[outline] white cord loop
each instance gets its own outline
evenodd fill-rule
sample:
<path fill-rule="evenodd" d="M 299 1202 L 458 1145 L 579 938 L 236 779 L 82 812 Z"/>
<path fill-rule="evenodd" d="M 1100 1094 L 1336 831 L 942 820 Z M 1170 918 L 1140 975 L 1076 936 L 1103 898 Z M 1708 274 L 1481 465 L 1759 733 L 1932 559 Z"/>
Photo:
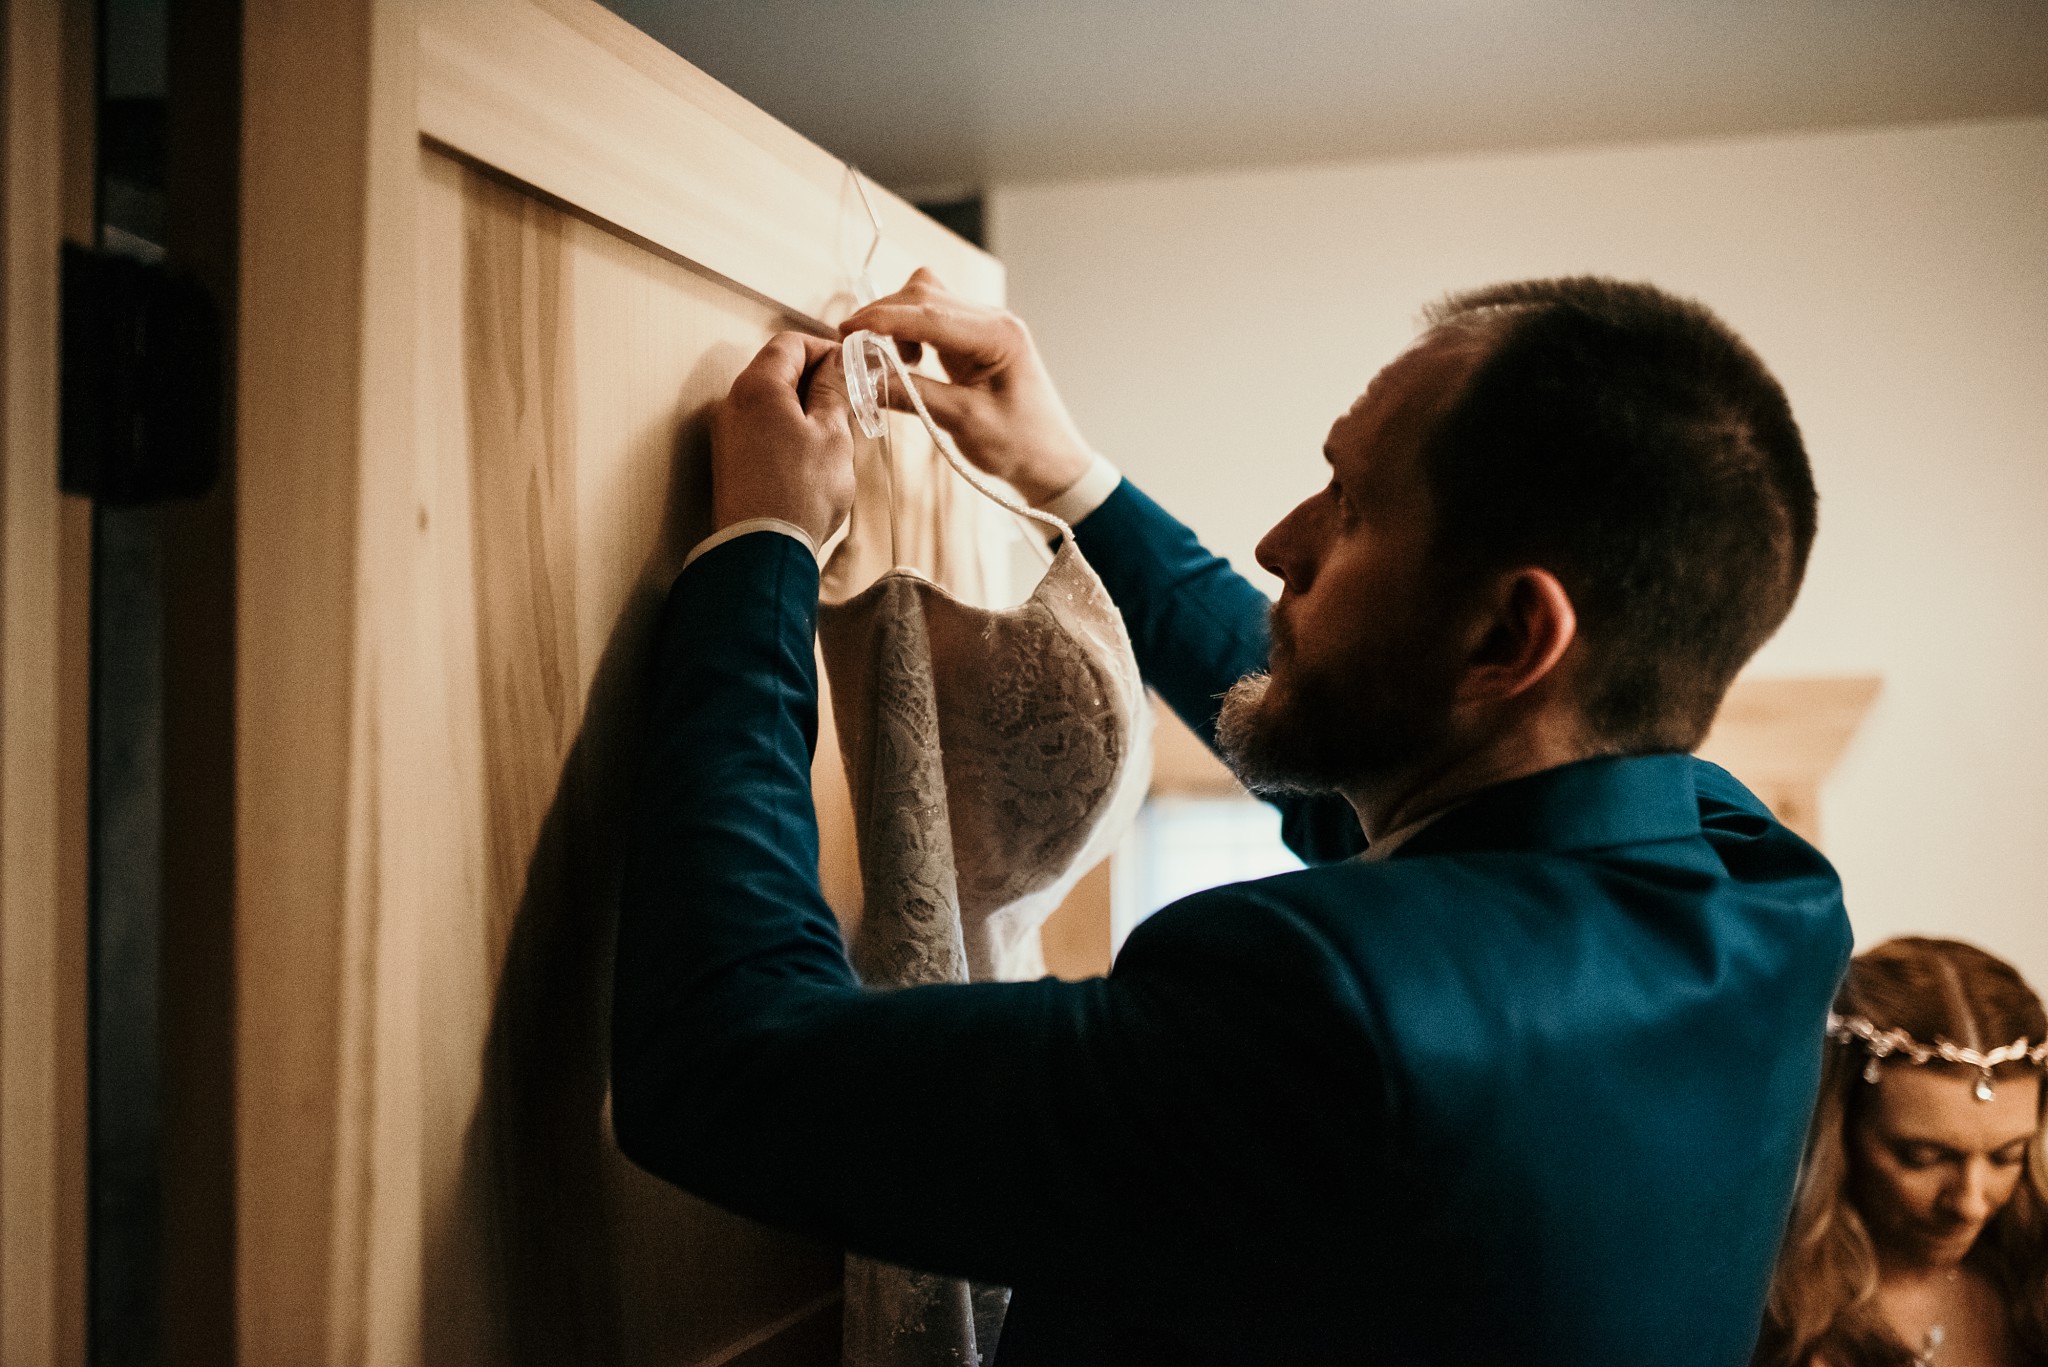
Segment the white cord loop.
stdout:
<path fill-rule="evenodd" d="M 910 373 L 888 338 L 862 329 L 847 336 L 842 343 L 842 359 L 850 402 L 859 434 L 872 439 L 886 434 L 886 387 L 891 370 L 903 386 L 919 418 L 937 448 L 955 472 L 986 497 L 1016 515 L 1042 525 L 1064 537 L 1072 537 L 1072 527 L 1062 519 L 1018 501 L 986 481 L 960 453 L 952 437 L 934 421 Z"/>

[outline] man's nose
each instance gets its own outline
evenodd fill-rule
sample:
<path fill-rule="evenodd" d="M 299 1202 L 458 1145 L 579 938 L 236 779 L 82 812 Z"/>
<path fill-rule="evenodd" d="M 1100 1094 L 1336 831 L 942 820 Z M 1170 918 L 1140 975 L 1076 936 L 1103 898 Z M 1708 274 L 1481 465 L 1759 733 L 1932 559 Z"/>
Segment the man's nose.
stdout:
<path fill-rule="evenodd" d="M 1303 504 L 1290 511 L 1263 536 L 1255 548 L 1255 557 L 1260 566 L 1280 579 L 1286 589 L 1299 592 L 1307 585 L 1301 570 L 1302 523 L 1307 505 Z"/>

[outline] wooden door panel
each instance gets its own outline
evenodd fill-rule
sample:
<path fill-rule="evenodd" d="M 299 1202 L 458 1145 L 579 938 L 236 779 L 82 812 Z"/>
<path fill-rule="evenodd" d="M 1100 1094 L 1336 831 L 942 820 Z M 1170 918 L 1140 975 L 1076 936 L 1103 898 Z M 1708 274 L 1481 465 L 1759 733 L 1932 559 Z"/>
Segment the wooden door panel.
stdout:
<path fill-rule="evenodd" d="M 422 135 L 608 225 L 613 231 L 651 244 L 799 316 L 821 319 L 849 312 L 873 235 L 849 168 L 590 0 L 422 0 L 417 6 L 417 120 Z M 870 185 L 869 194 L 885 232 L 872 264 L 878 285 L 893 288 L 917 265 L 932 266 L 953 289 L 976 299 L 1001 298 L 1002 267 L 899 199 Z"/>
<path fill-rule="evenodd" d="M 435 603 L 443 615 L 441 679 L 466 830 L 443 846 L 466 864 L 463 904 L 438 907 L 423 931 L 424 1164 L 426 1355 L 428 1362 L 692 1361 L 830 1294 L 838 1258 L 712 1209 L 630 1168 L 612 1146 L 604 1111 L 611 895 L 630 790 L 649 632 L 683 550 L 707 532 L 705 410 L 783 319 L 774 309 L 541 201 L 525 190 L 433 151 L 422 152 L 419 210 L 421 408 L 429 415 Z"/>
<path fill-rule="evenodd" d="M 779 1237 L 649 1180 L 617 1157 L 603 1115 L 610 896 L 642 716 L 640 686 L 651 628 L 684 549 L 709 532 L 706 411 L 770 334 L 801 319 L 537 197 L 528 189 L 430 148 L 422 151 L 419 201 L 421 462 L 432 471 L 432 570 L 449 753 L 465 825 L 443 847 L 462 852 L 464 905 L 442 908 L 423 931 L 425 1304 L 463 1311 L 426 1318 L 428 1361 L 690 1361 L 829 1298 L 839 1276 L 837 1254 Z M 866 448 L 861 515 L 832 571 L 841 592 L 857 587 L 892 561 L 918 564 L 965 593 L 982 590 L 963 503 L 916 433 L 898 430 L 893 472 Z M 843 778 L 828 735 L 815 775 L 828 833 L 824 873 L 845 916 L 858 916 L 858 885 Z"/>
<path fill-rule="evenodd" d="M 244 392 L 242 630 L 251 708 L 242 710 L 239 944 L 254 973 L 239 997 L 241 1355 L 250 1362 L 821 1364 L 834 1358 L 839 1256 L 697 1202 L 631 1168 L 611 1144 L 605 1098 L 611 940 L 620 848 L 639 746 L 650 631 L 684 552 L 709 530 L 707 408 L 775 330 L 823 331 L 852 304 L 871 230 L 847 169 L 586 0 L 336 0 L 320 33 L 252 18 L 247 40 L 248 129 Z M 826 578 L 828 595 L 851 593 L 893 562 L 916 565 L 970 599 L 1000 597 L 994 514 L 938 466 L 920 434 L 898 423 L 893 470 L 865 443 L 854 523 Z M 891 288 L 922 263 L 974 298 L 1000 299 L 1001 268 L 878 188 L 877 285 Z M 827 707 L 815 767 L 827 899 L 850 925 L 860 910 L 854 836 Z M 335 211 L 336 148 L 360 145 L 363 212 Z"/>

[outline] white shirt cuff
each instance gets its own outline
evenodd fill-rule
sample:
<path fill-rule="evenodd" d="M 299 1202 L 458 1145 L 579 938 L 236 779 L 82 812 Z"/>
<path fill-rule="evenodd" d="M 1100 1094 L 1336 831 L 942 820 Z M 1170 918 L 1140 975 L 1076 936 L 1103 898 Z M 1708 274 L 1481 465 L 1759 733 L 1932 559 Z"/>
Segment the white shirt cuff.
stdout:
<path fill-rule="evenodd" d="M 815 559 L 818 553 L 818 544 L 803 528 L 782 519 L 764 517 L 741 520 L 723 528 L 702 540 L 689 552 L 682 565 L 685 569 L 704 554 L 720 545 L 744 535 L 757 532 L 775 532 L 789 536 L 801 542 Z"/>
<path fill-rule="evenodd" d="M 1087 471 L 1074 483 L 1041 506 L 1042 510 L 1073 526 L 1098 509 L 1116 489 L 1123 479 L 1120 469 L 1097 453 Z"/>

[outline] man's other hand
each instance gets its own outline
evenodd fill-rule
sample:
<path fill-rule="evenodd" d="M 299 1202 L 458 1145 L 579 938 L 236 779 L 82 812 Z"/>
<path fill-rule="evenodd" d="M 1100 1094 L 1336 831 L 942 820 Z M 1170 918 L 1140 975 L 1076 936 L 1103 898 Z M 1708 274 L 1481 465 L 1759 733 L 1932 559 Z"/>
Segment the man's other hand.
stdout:
<path fill-rule="evenodd" d="M 782 332 L 769 341 L 737 378 L 712 415 L 712 500 L 715 529 L 753 518 L 777 518 L 802 528 L 821 546 L 850 512 L 855 489 L 850 411 L 837 343 L 795 332 Z"/>
<path fill-rule="evenodd" d="M 1048 502 L 1085 475 L 1093 458 L 1059 398 L 1023 322 L 1002 308 L 971 303 L 951 295 L 928 270 L 918 269 L 900 291 L 867 304 L 841 323 L 842 335 L 862 328 L 896 339 L 909 360 L 921 344 L 933 347 L 951 383 L 920 378 L 917 385 L 936 421 L 951 433 L 969 460 L 1009 484 L 1034 505 Z M 893 406 L 908 408 L 908 400 L 891 389 Z"/>

